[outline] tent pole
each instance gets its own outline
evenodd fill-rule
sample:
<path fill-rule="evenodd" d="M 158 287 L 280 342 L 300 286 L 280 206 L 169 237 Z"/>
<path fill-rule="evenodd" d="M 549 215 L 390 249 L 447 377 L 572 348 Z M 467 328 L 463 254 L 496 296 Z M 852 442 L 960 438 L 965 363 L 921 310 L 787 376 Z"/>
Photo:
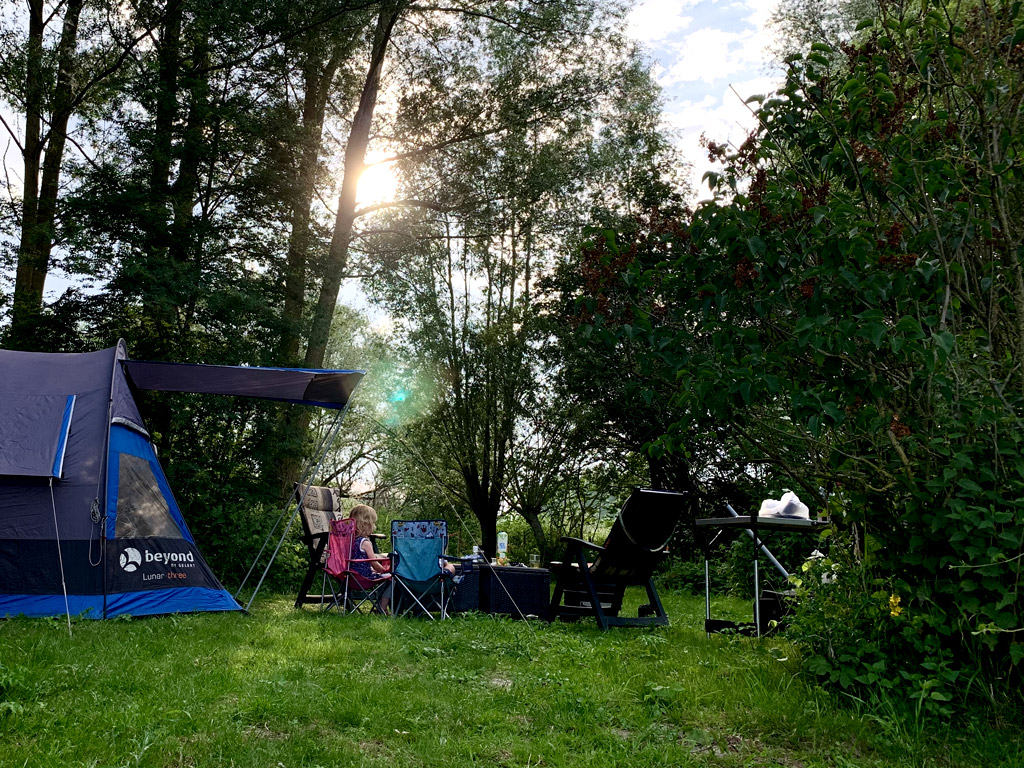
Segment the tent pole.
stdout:
<path fill-rule="evenodd" d="M 281 513 L 268 533 L 250 568 L 234 594 L 236 600 L 265 552 L 282 520 L 289 511 L 294 497 L 294 493 L 286 503 Z M 305 494 L 309 492 L 308 471 L 311 463 L 307 463 L 298 486 L 306 485 L 306 491 L 298 502 L 299 506 L 304 502 Z M 331 436 L 334 425 L 332 425 L 313 454 L 326 453 L 326 448 L 329 444 L 328 440 Z M 338 418 L 339 420 L 343 418 L 347 405 Z"/>
<path fill-rule="evenodd" d="M 291 495 L 286 503 L 283 510 L 267 535 L 249 570 L 233 596 L 237 600 L 239 595 L 252 574 L 271 541 L 278 527 L 290 509 L 295 495 Z M 309 489 L 308 477 L 306 473 L 310 467 L 307 463 L 299 485 L 306 485 L 306 491 L 298 503 L 302 504 Z M 330 429 L 314 452 L 314 456 L 320 454 L 328 444 L 328 439 L 332 433 Z M 343 418 L 343 411 L 339 418 Z"/>
<path fill-rule="evenodd" d="M 114 368 L 111 372 L 110 389 L 108 394 L 107 415 L 105 430 L 105 437 L 100 469 L 97 479 L 96 499 L 99 504 L 99 519 L 95 522 L 99 527 L 99 537 L 101 549 L 99 562 L 102 567 L 103 599 L 103 619 L 108 618 L 108 591 L 106 559 L 107 529 L 106 521 L 107 513 L 107 486 L 109 468 L 110 435 L 113 412 L 114 385 L 119 359 L 115 350 Z M 124 339 L 119 339 L 117 349 L 120 350 Z"/>
<path fill-rule="evenodd" d="M 303 478 L 306 489 L 305 493 L 309 492 L 311 482 L 317 475 L 340 430 L 343 419 L 348 407 L 347 403 L 341 411 L 330 429 L 322 444 L 322 450 L 314 468 L 309 472 L 304 473 Z M 297 516 L 302 502 L 301 498 L 297 503 L 274 551 L 255 588 L 253 593 L 245 607 L 247 612 L 259 591 Z M 264 548 L 257 557 L 257 561 L 266 547 L 265 543 Z"/>

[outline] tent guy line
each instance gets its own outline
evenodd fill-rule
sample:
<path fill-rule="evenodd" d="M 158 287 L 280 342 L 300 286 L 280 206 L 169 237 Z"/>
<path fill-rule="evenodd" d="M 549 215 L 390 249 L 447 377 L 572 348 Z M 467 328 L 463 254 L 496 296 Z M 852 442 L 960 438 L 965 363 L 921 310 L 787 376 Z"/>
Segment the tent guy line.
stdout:
<path fill-rule="evenodd" d="M 345 408 L 341 410 L 321 443 L 321 449 L 313 455 L 317 457 L 314 467 L 312 460 L 308 463 L 299 486 L 305 488 L 301 498 L 296 499 L 297 494 L 292 494 L 283 511 L 269 533 L 247 574 L 235 594 L 236 599 L 241 592 L 245 583 L 257 565 L 280 522 L 291 507 L 292 501 L 295 500 L 294 509 L 275 549 L 245 607 L 246 612 L 254 601 L 299 513 L 301 507 L 311 488 L 311 480 L 315 478 L 339 433 L 342 422 L 347 409 L 347 403 Z"/>
<path fill-rule="evenodd" d="M 53 515 L 55 535 L 61 576 L 61 582 L 65 607 L 69 637 L 72 635 L 72 629 L 65 573 L 64 568 L 63 557 L 61 548 L 56 506 L 53 490 L 53 478 L 51 477 L 48 482 Z M 64 457 L 61 456 L 61 463 Z M 90 554 L 90 563 L 91 561 L 91 552 Z"/>

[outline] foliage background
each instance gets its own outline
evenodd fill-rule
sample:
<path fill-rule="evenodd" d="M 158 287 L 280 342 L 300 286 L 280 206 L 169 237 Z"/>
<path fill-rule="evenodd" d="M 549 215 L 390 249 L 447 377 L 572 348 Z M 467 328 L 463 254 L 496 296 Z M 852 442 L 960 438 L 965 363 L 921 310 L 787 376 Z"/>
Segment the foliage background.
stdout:
<path fill-rule="evenodd" d="M 226 364 L 363 367 L 370 371 L 341 444 L 318 479 L 383 509 L 384 517 L 439 516 L 492 552 L 498 528 L 512 532 L 515 551 L 558 558 L 561 534 L 598 536 L 633 484 L 676 488 L 689 498 L 686 520 L 754 506 L 788 487 L 835 525 L 826 539 L 785 552 L 799 562 L 817 545 L 830 553 L 800 572 L 801 607 L 790 627 L 812 677 L 864 701 L 902 702 L 913 713 L 949 717 L 960 700 L 1002 707 L 1020 699 L 1024 364 L 1024 198 L 1021 185 L 1024 25 L 1020 2 L 798 2 L 777 20 L 789 33 L 788 77 L 779 92 L 752 100 L 760 127 L 738 148 L 706 140 L 714 198 L 694 207 L 681 180 L 684 164 L 660 124 L 660 96 L 646 58 L 622 36 L 624 3 L 457 0 L 441 11 L 406 0 L 243 3 L 144 2 L 128 9 L 108 0 L 32 1 L 0 35 L 0 95 L 22 122 L 15 132 L 26 181 L 0 208 L 5 346 L 52 351 L 92 350 L 125 337 L 134 357 Z M 227 583 L 237 583 L 326 423 L 312 413 L 214 398 L 153 396 L 142 403 L 171 479 L 211 562 Z M 374 149 L 388 155 L 402 195 L 391 203 L 359 203 L 355 187 Z M 693 585 L 697 543 L 684 523 L 674 543 L 673 583 Z M 381 317 L 371 320 L 336 304 L 344 280 L 357 280 Z M 302 547 L 291 540 L 271 585 L 287 590 L 302 567 Z M 81 285 L 46 305 L 41 286 L 49 273 L 72 276 Z M 739 549 L 725 558 L 724 575 L 737 592 L 748 579 Z"/>
<path fill-rule="evenodd" d="M 671 423 L 647 446 L 653 456 L 697 463 L 706 482 L 733 460 L 748 464 L 754 485 L 795 488 L 814 509 L 835 521 L 831 546 L 840 570 L 835 585 L 805 584 L 795 633 L 807 644 L 810 671 L 861 696 L 892 688 L 927 710 L 948 715 L 955 694 L 997 701 L 1015 698 L 1020 678 L 1022 471 L 1021 265 L 1022 251 L 1020 154 L 1022 21 L 1020 3 L 921 4 L 887 3 L 837 50 L 820 41 L 789 60 L 789 77 L 779 93 L 756 99 L 760 128 L 738 149 L 706 142 L 722 171 L 710 175 L 716 198 L 694 211 L 659 210 L 612 228 L 596 229 L 582 253 L 583 278 L 564 291 L 576 341 L 592 354 L 629 357 L 639 400 L 669 409 Z"/>

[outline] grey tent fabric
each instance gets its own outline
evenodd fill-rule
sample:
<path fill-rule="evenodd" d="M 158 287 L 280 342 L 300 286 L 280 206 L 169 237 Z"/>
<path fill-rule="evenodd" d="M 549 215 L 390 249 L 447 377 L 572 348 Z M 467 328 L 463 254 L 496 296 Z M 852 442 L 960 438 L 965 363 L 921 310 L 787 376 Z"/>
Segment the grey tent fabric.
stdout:
<path fill-rule="evenodd" d="M 82 354 L 44 354 L 0 349 L 0 403 L 12 403 L 17 399 L 23 407 L 33 402 L 23 396 L 32 395 L 37 403 L 51 398 L 63 408 L 69 395 L 75 396 L 74 412 L 71 419 L 61 481 L 53 489 L 59 509 L 90 509 L 100 487 L 105 463 L 105 437 L 108 426 L 108 408 L 116 355 L 124 353 L 122 347 Z M 21 539 L 48 540 L 56 536 L 52 515 L 35 515 L 38 508 L 51 509 L 50 490 L 43 480 L 51 474 L 40 475 L 10 473 L 0 477 L 0 541 Z M 10 442 L 7 431 L 0 432 L 0 462 L 10 467 L 19 463 L 22 452 L 31 450 L 49 454 L 51 434 L 40 428 L 34 435 L 35 444 Z M 87 540 L 95 535 L 95 527 L 88 514 L 59 516 L 60 532 L 64 538 Z M 25 419 L 42 418 L 38 415 L 22 414 Z"/>
<path fill-rule="evenodd" d="M 0 450 L 0 475 L 31 477 L 59 477 L 73 410 L 74 396 L 9 393 L 0 402 L 0 434 L 3 446 Z"/>

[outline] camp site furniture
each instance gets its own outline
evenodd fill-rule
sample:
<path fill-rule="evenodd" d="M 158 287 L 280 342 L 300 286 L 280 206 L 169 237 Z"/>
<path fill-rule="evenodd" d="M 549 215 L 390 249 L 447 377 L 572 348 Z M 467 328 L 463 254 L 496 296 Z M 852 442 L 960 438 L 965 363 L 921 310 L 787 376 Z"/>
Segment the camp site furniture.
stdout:
<path fill-rule="evenodd" d="M 561 538 L 567 544 L 566 563 L 551 563 L 550 570 L 556 579 L 547 619 L 573 620 L 593 615 L 602 631 L 612 626 L 656 626 L 669 624 L 653 581 L 653 573 L 667 554 L 667 547 L 683 509 L 685 495 L 672 491 L 636 488 L 629 496 L 613 525 L 603 547 L 571 536 Z M 625 590 L 632 586 L 644 586 L 649 602 L 639 608 L 637 617 L 620 616 Z M 588 553 L 597 556 L 588 562 Z"/>
<path fill-rule="evenodd" d="M 294 606 L 299 608 L 306 604 L 319 604 L 324 607 L 332 607 L 336 602 L 336 595 L 332 590 L 331 594 L 325 594 L 329 584 L 325 569 L 327 554 L 327 546 L 331 530 L 331 523 L 342 514 L 340 494 L 337 489 L 323 486 L 297 486 L 295 491 L 302 529 L 301 540 L 307 549 L 309 560 Z M 318 574 L 321 576 L 321 593 L 312 595 L 308 594 Z"/>
<path fill-rule="evenodd" d="M 443 565 L 448 541 L 446 521 L 436 520 L 406 521 L 394 520 L 391 525 L 393 599 L 392 604 L 392 615 L 424 615 L 434 619 L 433 613 L 437 612 L 441 618 L 447 618 L 447 598 L 452 586 Z"/>
<path fill-rule="evenodd" d="M 134 397 L 137 390 L 238 395 L 343 409 L 363 372 L 274 369 L 132 361 L 122 340 L 116 347 L 89 353 L 55 354 L 0 350 L 0 615 L 108 617 L 242 609 L 209 569 L 171 491 Z"/>
<path fill-rule="evenodd" d="M 831 524 L 828 519 L 759 515 L 755 512 L 749 515 L 737 515 L 729 506 L 730 517 L 702 518 L 695 521 L 705 560 L 706 633 L 729 631 L 760 637 L 768 628 L 769 618 L 775 618 L 783 609 L 784 594 L 777 592 L 762 592 L 759 568 L 759 553 L 764 553 L 782 573 L 788 576 L 764 545 L 762 539 L 762 533 L 783 532 L 808 534 L 817 532 Z M 747 530 L 752 540 L 753 552 L 754 596 L 754 619 L 753 624 L 711 619 L 710 580 L 710 565 L 711 551 L 725 532 L 734 530 Z"/>
<path fill-rule="evenodd" d="M 325 609 L 338 608 L 343 612 L 347 610 L 342 599 L 345 593 L 344 586 L 350 586 L 346 579 L 335 578 L 332 583 L 328 565 L 328 556 L 338 550 L 331 543 L 333 523 L 345 516 L 340 489 L 324 486 L 310 486 L 296 485 L 295 499 L 299 506 L 299 516 L 302 528 L 301 540 L 308 550 L 308 564 L 294 604 L 296 608 L 315 603 Z M 321 579 L 320 593 L 309 594 L 318 575 Z M 384 538 L 379 534 L 370 534 L 376 551 L 376 538 Z M 348 570 L 344 566 L 336 569 L 339 573 Z M 344 554 L 339 556 L 347 558 L 347 549 Z"/>
<path fill-rule="evenodd" d="M 449 613 L 476 611 L 489 614 L 506 615 L 518 619 L 546 617 L 550 601 L 550 575 L 547 569 L 516 566 L 498 566 L 464 557 L 458 573 L 461 577 L 448 604 Z"/>
<path fill-rule="evenodd" d="M 369 563 L 370 559 L 365 558 L 351 559 L 352 547 L 358 536 L 355 519 L 336 520 L 331 521 L 331 531 L 329 535 L 328 552 L 325 568 L 326 573 L 337 581 L 340 586 L 341 594 L 337 604 L 342 613 L 358 612 L 364 605 L 381 613 L 381 600 L 389 594 L 390 590 L 391 575 L 387 572 L 377 579 L 366 578 L 351 566 L 356 563 Z M 390 564 L 390 560 L 384 560 L 383 563 Z"/>
<path fill-rule="evenodd" d="M 457 563 L 457 574 L 460 578 L 446 606 L 449 614 L 476 611 L 482 610 L 480 592 L 480 571 L 474 567 L 476 558 L 467 556 L 451 562 Z"/>

